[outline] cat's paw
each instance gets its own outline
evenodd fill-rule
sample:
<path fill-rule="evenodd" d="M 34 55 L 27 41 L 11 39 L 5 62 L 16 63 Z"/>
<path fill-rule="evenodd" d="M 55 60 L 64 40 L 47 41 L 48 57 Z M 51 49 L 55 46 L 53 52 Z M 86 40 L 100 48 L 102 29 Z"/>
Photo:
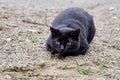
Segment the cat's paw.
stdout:
<path fill-rule="evenodd" d="M 88 50 L 84 49 L 83 50 L 79 52 L 83 55 L 85 55 L 87 51 Z"/>
<path fill-rule="evenodd" d="M 55 54 L 51 54 L 51 58 L 55 57 Z"/>
<path fill-rule="evenodd" d="M 56 54 L 55 56 L 59 59 L 63 59 L 64 57 L 60 54 Z"/>
<path fill-rule="evenodd" d="M 51 58 L 54 58 L 55 57 L 59 59 L 64 59 L 64 57 L 60 54 L 51 54 Z"/>

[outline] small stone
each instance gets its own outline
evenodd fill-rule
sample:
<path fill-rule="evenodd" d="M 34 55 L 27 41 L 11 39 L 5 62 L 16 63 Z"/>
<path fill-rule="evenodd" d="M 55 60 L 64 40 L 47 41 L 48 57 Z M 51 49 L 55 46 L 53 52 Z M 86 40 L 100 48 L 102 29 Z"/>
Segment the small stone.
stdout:
<path fill-rule="evenodd" d="M 112 20 L 117 20 L 118 19 L 115 15 L 114 17 L 113 15 Z"/>
<path fill-rule="evenodd" d="M 32 42 L 28 39 L 24 40 L 29 43 Z"/>
<path fill-rule="evenodd" d="M 11 40 L 11 38 L 6 38 L 6 41 L 10 42 Z"/>
<path fill-rule="evenodd" d="M 120 29 L 120 28 L 117 28 L 118 32 Z"/>
<path fill-rule="evenodd" d="M 29 29 L 30 32 L 37 32 L 37 30 L 33 29 Z"/>
<path fill-rule="evenodd" d="M 109 11 L 113 11 L 114 9 L 114 7 L 110 7 L 109 10 Z"/>

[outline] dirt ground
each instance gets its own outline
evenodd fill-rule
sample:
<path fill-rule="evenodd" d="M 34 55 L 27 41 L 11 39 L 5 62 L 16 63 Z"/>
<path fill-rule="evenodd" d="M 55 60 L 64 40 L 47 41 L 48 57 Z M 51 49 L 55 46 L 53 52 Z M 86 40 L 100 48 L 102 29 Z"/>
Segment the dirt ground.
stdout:
<path fill-rule="evenodd" d="M 95 6 L 93 7 L 89 7 L 85 8 L 94 18 L 96 27 L 97 29 L 96 34 L 94 39 L 90 45 L 90 48 L 85 56 L 82 55 L 74 57 L 71 56 L 61 60 L 62 59 L 52 58 L 50 56 L 50 52 L 46 51 L 45 44 L 47 38 L 50 33 L 49 27 L 55 16 L 60 13 L 63 9 L 57 9 L 39 10 L 35 10 L 19 9 L 4 7 L 0 7 L 0 80 L 120 80 L 120 8 L 117 8 L 111 7 L 103 11 L 99 10 L 101 11 L 95 10 Z M 84 74 L 83 71 L 77 69 L 77 67 L 84 69 L 84 71 L 90 68 L 90 71 L 88 71 L 88 74 Z"/>

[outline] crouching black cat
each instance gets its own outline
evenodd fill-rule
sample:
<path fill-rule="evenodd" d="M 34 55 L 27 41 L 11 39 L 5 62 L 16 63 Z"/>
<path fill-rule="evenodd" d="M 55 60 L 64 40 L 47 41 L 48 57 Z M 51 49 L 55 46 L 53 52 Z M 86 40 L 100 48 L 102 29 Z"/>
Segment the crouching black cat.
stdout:
<path fill-rule="evenodd" d="M 61 57 L 60 56 L 64 57 L 69 56 L 73 56 L 81 54 L 85 54 L 88 49 L 89 49 L 89 45 L 93 38 L 95 34 L 96 29 L 95 28 L 94 24 L 93 17 L 84 10 L 80 8 L 69 8 L 65 10 L 58 15 L 54 20 L 52 24 L 52 27 L 50 27 L 51 33 L 51 34 L 48 39 L 46 43 L 46 47 L 48 51 L 50 51 L 52 55 L 57 55 L 57 57 Z"/>

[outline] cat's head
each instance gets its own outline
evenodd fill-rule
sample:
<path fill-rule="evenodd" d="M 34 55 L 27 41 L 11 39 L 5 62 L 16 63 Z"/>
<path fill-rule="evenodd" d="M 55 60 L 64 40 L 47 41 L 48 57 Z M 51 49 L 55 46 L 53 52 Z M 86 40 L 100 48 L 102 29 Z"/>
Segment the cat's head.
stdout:
<path fill-rule="evenodd" d="M 55 50 L 59 53 L 70 54 L 68 53 L 76 52 L 78 49 L 79 44 L 80 46 L 79 42 L 79 39 L 80 29 L 78 29 L 74 30 L 70 28 L 66 28 L 64 27 L 59 29 L 51 28 L 53 27 L 50 28 L 51 32 L 52 43 L 54 50 Z"/>

